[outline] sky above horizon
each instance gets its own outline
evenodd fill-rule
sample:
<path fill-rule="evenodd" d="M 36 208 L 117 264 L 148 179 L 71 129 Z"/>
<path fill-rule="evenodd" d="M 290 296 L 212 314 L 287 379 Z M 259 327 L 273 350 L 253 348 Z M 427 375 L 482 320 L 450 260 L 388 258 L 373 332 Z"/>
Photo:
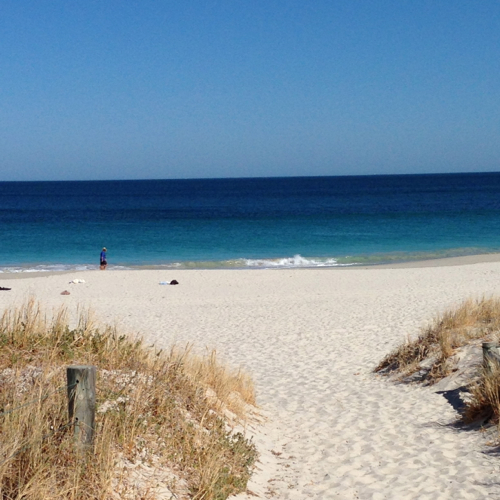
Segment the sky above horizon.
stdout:
<path fill-rule="evenodd" d="M 75 180 L 386 174 L 498 171 L 500 163 L 500 3 L 492 1 L 369 0 L 320 0 L 308 2 L 289 0 L 154 1 L 128 2 L 4 0 L 0 5 L 0 180 Z"/>

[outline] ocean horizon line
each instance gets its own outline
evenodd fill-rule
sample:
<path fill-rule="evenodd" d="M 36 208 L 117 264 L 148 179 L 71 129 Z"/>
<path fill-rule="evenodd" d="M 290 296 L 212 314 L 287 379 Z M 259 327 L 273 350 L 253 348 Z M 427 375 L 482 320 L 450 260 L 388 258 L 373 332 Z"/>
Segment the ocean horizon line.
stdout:
<path fill-rule="evenodd" d="M 229 181 L 266 179 L 267 180 L 276 179 L 280 180 L 287 179 L 310 179 L 333 178 L 372 178 L 395 177 L 403 177 L 452 176 L 461 176 L 465 175 L 476 176 L 497 174 L 500 175 L 500 171 L 483 171 L 479 172 L 465 171 L 463 172 L 438 172 L 396 173 L 362 174 L 313 175 L 271 176 L 211 177 L 200 177 L 148 178 L 127 178 L 105 179 L 67 179 L 63 180 L 57 179 L 19 180 L 0 180 L 0 183 L 83 183 L 87 182 L 91 183 L 106 182 L 140 182 L 163 181 L 211 181 L 224 180 Z"/>

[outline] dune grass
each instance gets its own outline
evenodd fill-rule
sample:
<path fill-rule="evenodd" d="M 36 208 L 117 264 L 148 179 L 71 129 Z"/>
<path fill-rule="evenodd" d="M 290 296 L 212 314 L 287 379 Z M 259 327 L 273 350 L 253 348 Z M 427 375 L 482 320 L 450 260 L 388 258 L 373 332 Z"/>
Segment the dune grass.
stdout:
<path fill-rule="evenodd" d="M 35 300 L 31 299 L 19 308 L 6 310 L 0 320 L 0 497 L 6 499 L 94 499 L 135 498 L 139 499 L 170 498 L 160 494 L 157 483 L 175 493 L 177 498 L 212 499 L 220 500 L 245 489 L 256 455 L 255 446 L 240 432 L 232 431 L 225 416 L 228 411 L 235 421 L 243 422 L 247 406 L 256 404 L 251 379 L 240 371 L 235 372 L 219 363 L 215 351 L 204 357 L 193 355 L 189 349 L 161 351 L 143 345 L 142 341 L 119 334 L 114 328 L 97 325 L 89 311 L 80 311 L 77 327 L 69 328 L 67 309 L 61 309 L 53 315 L 46 314 Z M 97 369 L 97 400 L 96 429 L 93 449 L 85 452 L 75 446 L 67 410 L 66 367 L 73 364 L 95 365 Z"/>
<path fill-rule="evenodd" d="M 485 341 L 498 342 L 500 338 L 500 298 L 483 298 L 479 300 L 467 299 L 458 306 L 436 317 L 430 326 L 426 327 L 416 339 L 407 341 L 385 357 L 374 371 L 386 374 L 396 374 L 404 378 L 418 372 L 422 375 L 418 379 L 431 385 L 449 375 L 456 368 L 452 357 L 458 349 L 471 343 Z M 470 395 L 465 404 L 462 420 L 466 423 L 481 422 L 500 423 L 500 365 L 493 363 L 486 369 L 480 368 L 476 378 L 467 384 Z"/>
<path fill-rule="evenodd" d="M 438 315 L 430 325 L 424 328 L 419 336 L 412 340 L 408 340 L 385 357 L 375 369 L 376 372 L 389 373 L 398 373 L 404 377 L 423 369 L 424 373 L 423 378 L 427 383 L 432 384 L 449 375 L 454 367 L 451 359 L 456 350 L 474 341 L 485 340 L 498 340 L 500 329 L 500 298 L 483 298 L 479 300 L 467 299 L 455 308 Z M 421 366 L 425 360 L 425 367 Z"/>
<path fill-rule="evenodd" d="M 496 362 L 489 370 L 485 370 L 479 379 L 470 384 L 469 388 L 471 396 L 466 405 L 463 416 L 463 420 L 467 423 L 475 423 L 475 422 L 500 424 L 500 365 Z"/>

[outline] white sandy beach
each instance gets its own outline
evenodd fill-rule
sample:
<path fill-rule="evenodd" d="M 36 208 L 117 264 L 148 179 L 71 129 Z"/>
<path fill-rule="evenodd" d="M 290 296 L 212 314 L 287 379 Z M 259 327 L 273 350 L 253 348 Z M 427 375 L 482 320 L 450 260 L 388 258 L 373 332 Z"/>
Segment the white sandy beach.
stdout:
<path fill-rule="evenodd" d="M 436 314 L 468 297 L 500 295 L 500 258 L 490 262 L 479 262 L 474 258 L 417 267 L 230 271 L 91 271 L 46 276 L 32 275 L 18 279 L 7 274 L 0 276 L 0 286 L 13 288 L 0 293 L 0 311 L 33 295 L 50 309 L 66 303 L 73 312 L 77 306 L 91 306 L 101 321 L 118 324 L 125 332 L 138 332 L 150 342 L 167 347 L 174 343 L 193 343 L 197 349 L 215 348 L 232 367 L 242 365 L 255 381 L 259 403 L 268 421 L 254 436 L 262 457 L 249 487 L 250 492 L 238 498 L 319 499 L 471 499 L 500 498 L 500 459 L 488 454 L 487 439 L 482 433 L 459 431 L 450 426 L 458 416 L 445 398 L 427 387 L 395 385 L 371 372 L 378 362 L 408 335 L 414 335 Z M 179 286 L 161 286 L 159 281 L 179 280 Z M 86 283 L 68 284 L 74 278 L 84 279 Z M 59 295 L 65 289 L 70 295 Z"/>

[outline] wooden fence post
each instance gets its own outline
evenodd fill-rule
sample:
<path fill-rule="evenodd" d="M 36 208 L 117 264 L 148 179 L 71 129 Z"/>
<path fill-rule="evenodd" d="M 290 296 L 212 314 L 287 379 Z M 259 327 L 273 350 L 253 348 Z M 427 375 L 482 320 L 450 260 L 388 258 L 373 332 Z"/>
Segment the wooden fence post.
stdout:
<path fill-rule="evenodd" d="M 491 373 L 499 368 L 500 368 L 500 344 L 497 342 L 482 342 L 483 356 L 483 369 L 485 374 Z"/>
<path fill-rule="evenodd" d="M 67 371 L 68 401 L 69 421 L 74 423 L 74 437 L 78 444 L 87 447 L 92 445 L 95 423 L 96 391 L 95 392 L 96 372 L 96 366 L 68 366 Z"/>

